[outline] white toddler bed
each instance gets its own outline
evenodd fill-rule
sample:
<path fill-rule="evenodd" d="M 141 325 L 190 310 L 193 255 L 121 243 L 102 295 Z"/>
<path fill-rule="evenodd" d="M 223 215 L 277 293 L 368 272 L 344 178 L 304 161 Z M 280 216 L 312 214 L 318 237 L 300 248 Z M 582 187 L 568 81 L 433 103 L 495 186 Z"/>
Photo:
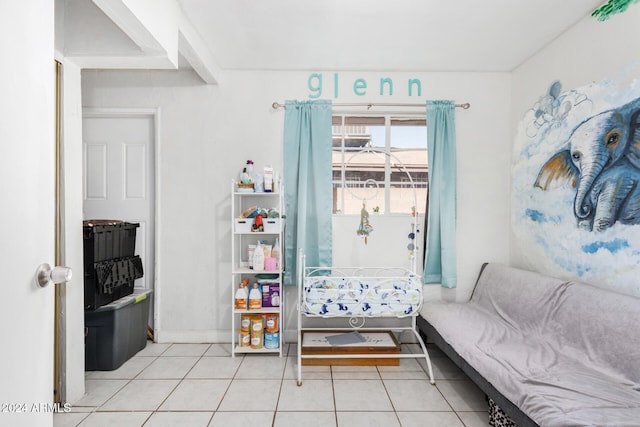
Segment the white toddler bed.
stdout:
<path fill-rule="evenodd" d="M 321 267 L 306 267 L 304 253 L 300 249 L 298 263 L 299 278 L 298 295 L 298 385 L 302 385 L 302 358 L 356 358 L 360 359 L 369 358 L 425 358 L 431 384 L 435 384 L 432 368 L 429 356 L 416 324 L 416 318 L 422 306 L 422 284 L 418 277 L 408 269 L 392 267 L 385 268 L 375 267 L 347 268 Z M 411 332 L 422 349 L 422 353 L 368 354 L 322 354 L 304 355 L 302 349 L 304 331 L 319 331 L 327 328 L 305 327 L 304 322 L 307 317 L 334 318 L 348 318 L 349 327 L 341 328 L 329 328 L 335 331 L 388 331 L 398 334 L 405 331 Z M 364 327 L 367 318 L 387 318 L 394 325 L 381 327 Z"/>

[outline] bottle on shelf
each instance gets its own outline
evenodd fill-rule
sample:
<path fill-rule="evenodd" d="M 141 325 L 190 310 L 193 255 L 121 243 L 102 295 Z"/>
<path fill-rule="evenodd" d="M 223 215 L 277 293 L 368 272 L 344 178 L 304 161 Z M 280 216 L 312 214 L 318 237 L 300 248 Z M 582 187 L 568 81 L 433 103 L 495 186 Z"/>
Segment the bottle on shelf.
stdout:
<path fill-rule="evenodd" d="M 242 174 L 243 183 L 252 183 L 254 178 L 253 170 L 253 166 L 254 164 L 252 160 L 247 160 L 245 169 L 243 175 Z"/>
<path fill-rule="evenodd" d="M 264 271 L 264 249 L 260 241 L 258 241 L 256 245 L 256 247 L 253 254 L 252 266 L 254 271 Z"/>
<path fill-rule="evenodd" d="M 247 288 L 249 283 L 249 279 L 244 278 L 240 284 L 235 294 L 235 310 L 247 310 L 248 306 L 249 293 Z"/>
<path fill-rule="evenodd" d="M 276 237 L 273 248 L 272 247 L 271 257 L 275 258 L 276 260 L 276 270 L 279 270 L 280 268 L 281 263 L 280 258 L 281 258 L 280 249 L 279 239 L 280 238 Z"/>
<path fill-rule="evenodd" d="M 262 293 L 259 287 L 258 283 L 254 283 L 250 292 L 249 293 L 249 309 L 253 310 L 262 309 Z"/>

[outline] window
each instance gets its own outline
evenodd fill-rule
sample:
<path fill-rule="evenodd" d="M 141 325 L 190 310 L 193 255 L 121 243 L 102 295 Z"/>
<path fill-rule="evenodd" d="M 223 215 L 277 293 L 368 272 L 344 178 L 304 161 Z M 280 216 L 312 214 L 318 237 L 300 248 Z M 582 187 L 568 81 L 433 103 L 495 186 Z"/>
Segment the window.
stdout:
<path fill-rule="evenodd" d="M 423 116 L 375 115 L 333 114 L 333 213 L 359 214 L 364 202 L 369 213 L 377 212 L 381 214 L 411 214 L 414 208 L 418 214 L 424 213 L 428 186 L 426 120 Z"/>

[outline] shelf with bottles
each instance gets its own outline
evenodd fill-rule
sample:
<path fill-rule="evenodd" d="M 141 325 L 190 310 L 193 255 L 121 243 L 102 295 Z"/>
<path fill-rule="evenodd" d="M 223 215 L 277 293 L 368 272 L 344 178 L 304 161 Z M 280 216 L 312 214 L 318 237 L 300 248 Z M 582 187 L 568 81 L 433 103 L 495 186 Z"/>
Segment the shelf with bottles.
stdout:
<path fill-rule="evenodd" d="M 282 280 L 284 269 L 282 262 L 284 231 L 283 193 L 279 184 L 273 187 L 271 192 L 254 192 L 254 188 L 240 187 L 242 183 L 232 181 L 231 198 L 231 256 L 232 336 L 232 356 L 238 353 L 278 353 L 282 358 L 284 341 L 279 328 L 267 327 L 267 323 L 279 325 L 284 316 L 284 296 L 282 292 Z M 250 319 L 255 321 L 249 326 Z M 249 298 L 252 292 L 255 298 Z"/>
<path fill-rule="evenodd" d="M 252 283 L 246 276 L 241 282 L 234 296 L 233 317 L 240 317 L 240 327 L 237 332 L 237 340 L 235 336 L 232 348 L 233 353 L 267 353 L 278 352 L 281 356 L 283 343 L 280 333 L 281 305 L 281 288 L 279 280 L 263 279 Z"/>
<path fill-rule="evenodd" d="M 280 313 L 247 313 L 242 315 L 241 320 L 241 325 L 238 334 L 237 345 L 235 342 L 232 351 L 242 353 L 266 353 L 281 352 L 280 321 Z"/>
<path fill-rule="evenodd" d="M 277 191 L 280 181 L 279 177 L 274 172 L 274 168 L 266 164 L 262 170 L 254 172 L 254 162 L 248 159 L 239 177 L 239 180 L 234 187 L 234 191 L 241 193 L 269 194 Z"/>
<path fill-rule="evenodd" d="M 282 247 L 280 239 L 281 235 L 277 235 L 271 239 L 265 239 L 262 235 L 254 239 L 245 238 L 236 242 L 234 263 L 232 266 L 233 274 L 255 275 L 259 279 L 273 279 L 278 277 L 283 273 L 282 258 Z"/>
<path fill-rule="evenodd" d="M 282 294 L 281 284 L 279 279 L 263 279 L 251 281 L 248 277 L 244 277 L 235 292 L 234 299 L 234 313 L 262 313 L 279 312 L 281 308 Z"/>
<path fill-rule="evenodd" d="M 237 336 L 232 344 L 232 357 L 236 353 L 278 353 L 282 356 L 283 341 L 280 326 L 281 313 L 269 312 L 247 312 L 240 315 L 240 327 L 237 331 Z"/>

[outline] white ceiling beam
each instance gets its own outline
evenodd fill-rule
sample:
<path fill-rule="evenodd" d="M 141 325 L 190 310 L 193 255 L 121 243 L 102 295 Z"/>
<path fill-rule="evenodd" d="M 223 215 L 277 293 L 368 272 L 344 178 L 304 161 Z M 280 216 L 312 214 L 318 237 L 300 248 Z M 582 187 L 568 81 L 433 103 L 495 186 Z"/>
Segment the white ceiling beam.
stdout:
<path fill-rule="evenodd" d="M 189 63 L 194 70 L 202 79 L 207 84 L 219 84 L 220 69 L 203 40 L 195 30 L 190 22 L 189 22 L 183 14 L 180 24 L 179 37 L 179 51 L 182 55 Z"/>
<path fill-rule="evenodd" d="M 219 82 L 220 69 L 204 41 L 187 18 L 175 0 L 93 0 L 94 4 L 118 26 L 141 50 L 144 55 L 96 56 L 75 55 L 74 59 L 81 67 L 90 68 L 177 68 L 179 52 L 185 58 L 204 82 L 208 84 L 215 84 Z"/>
<path fill-rule="evenodd" d="M 84 69 L 156 69 L 177 70 L 177 66 L 164 55 L 154 56 L 145 55 L 136 56 L 120 55 L 122 56 L 112 55 L 69 55 L 64 58 L 71 61 L 78 66 Z"/>
<path fill-rule="evenodd" d="M 164 53 L 165 51 L 161 44 L 126 4 L 124 0 L 93 0 L 94 4 L 100 8 L 134 43 L 140 47 L 143 52 L 154 53 Z"/>
<path fill-rule="evenodd" d="M 174 0 L 93 0 L 94 4 L 99 8 L 146 54 L 150 56 L 159 56 L 166 55 L 176 69 L 178 65 L 178 15 L 182 13 L 177 4 Z"/>

